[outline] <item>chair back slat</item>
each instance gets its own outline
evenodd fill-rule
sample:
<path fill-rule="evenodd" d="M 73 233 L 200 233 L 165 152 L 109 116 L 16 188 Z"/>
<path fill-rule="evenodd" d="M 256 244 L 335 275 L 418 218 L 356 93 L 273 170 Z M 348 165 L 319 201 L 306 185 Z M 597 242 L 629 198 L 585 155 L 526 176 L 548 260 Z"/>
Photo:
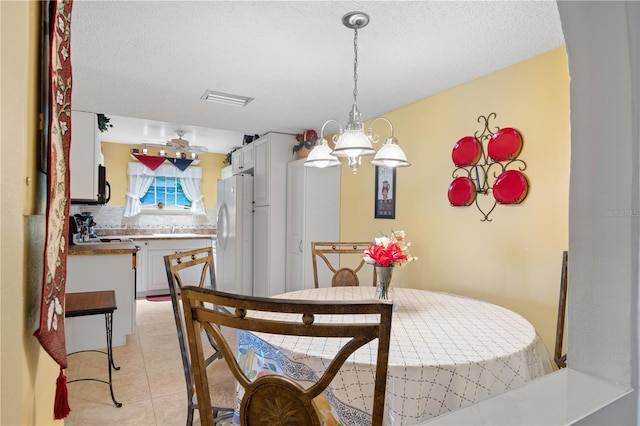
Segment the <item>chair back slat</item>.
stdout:
<path fill-rule="evenodd" d="M 191 425 L 193 421 L 194 411 L 199 406 L 195 400 L 195 385 L 193 377 L 192 363 L 189 351 L 182 308 L 180 298 L 183 286 L 193 285 L 203 288 L 215 288 L 215 272 L 213 252 L 211 247 L 204 248 L 186 251 L 164 256 L 164 261 L 168 282 L 177 334 L 187 391 L 187 425 Z M 233 417 L 233 407 L 221 407 L 215 404 L 212 409 L 213 417 L 220 419 Z M 204 365 L 208 365 L 221 358 L 222 354 L 218 349 L 214 341 L 210 339 L 209 354 Z"/>
<path fill-rule="evenodd" d="M 184 315 L 191 354 L 198 354 L 197 359 L 192 360 L 199 407 L 211 404 L 208 390 L 208 380 L 204 370 L 203 348 L 201 330 L 207 331 L 216 342 L 233 374 L 244 389 L 244 394 L 240 406 L 240 425 L 258 424 L 283 413 L 273 411 L 273 407 L 289 407 L 287 421 L 279 424 L 298 425 L 320 425 L 320 417 L 313 400 L 326 390 L 345 362 L 355 351 L 370 342 L 378 340 L 375 370 L 375 385 L 372 414 L 372 425 L 382 425 L 383 417 L 393 304 L 382 301 L 326 301 L 254 297 L 225 293 L 205 288 L 186 286 L 182 289 Z M 264 375 L 252 380 L 246 375 L 239 363 L 232 355 L 232 349 L 220 327 L 273 335 L 304 336 L 319 338 L 339 338 L 346 339 L 331 360 L 324 372 L 318 372 L 319 379 L 306 389 L 289 377 L 273 374 Z M 338 315 L 356 316 L 359 322 L 347 323 L 332 318 Z M 202 424 L 210 424 L 209 410 L 201 410 Z"/>
<path fill-rule="evenodd" d="M 331 287 L 344 286 L 356 286 L 360 285 L 360 272 L 365 264 L 363 257 L 364 251 L 373 243 L 367 242 L 311 242 L 313 271 L 314 273 L 314 284 L 317 289 L 321 283 L 319 281 L 321 268 L 326 267 L 332 273 L 331 282 Z M 354 267 L 340 267 L 341 263 L 346 259 L 342 256 L 347 256 L 356 260 L 350 263 L 358 265 Z M 371 268 L 373 271 L 373 278 L 372 285 L 376 286 L 376 275 L 375 268 Z M 320 263 L 318 259 L 323 260 Z"/>
<path fill-rule="evenodd" d="M 562 262 L 558 308 L 557 322 L 556 337 L 554 353 L 554 360 L 558 368 L 565 368 L 567 365 L 567 353 L 563 354 L 565 321 L 566 311 L 568 272 L 568 251 L 563 251 Z"/>

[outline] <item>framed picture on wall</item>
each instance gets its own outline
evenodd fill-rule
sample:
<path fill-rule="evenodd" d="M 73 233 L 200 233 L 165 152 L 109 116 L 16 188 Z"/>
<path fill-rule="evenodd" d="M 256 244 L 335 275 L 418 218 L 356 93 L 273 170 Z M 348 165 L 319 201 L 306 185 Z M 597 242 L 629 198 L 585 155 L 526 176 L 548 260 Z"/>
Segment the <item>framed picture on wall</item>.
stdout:
<path fill-rule="evenodd" d="M 386 219 L 395 219 L 396 177 L 396 172 L 395 168 L 376 166 L 375 175 L 375 218 Z"/>

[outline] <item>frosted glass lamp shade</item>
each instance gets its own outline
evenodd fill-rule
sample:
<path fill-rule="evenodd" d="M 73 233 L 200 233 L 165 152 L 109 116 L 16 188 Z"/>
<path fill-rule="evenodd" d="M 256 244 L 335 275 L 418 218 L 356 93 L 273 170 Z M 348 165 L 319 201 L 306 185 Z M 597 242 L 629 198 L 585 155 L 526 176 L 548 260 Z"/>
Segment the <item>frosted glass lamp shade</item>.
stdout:
<path fill-rule="evenodd" d="M 377 166 L 392 167 L 407 167 L 411 165 L 407 160 L 406 156 L 395 140 L 395 138 L 389 138 L 376 154 L 374 158 L 370 163 Z"/>
<path fill-rule="evenodd" d="M 332 153 L 333 155 L 343 157 L 354 157 L 371 156 L 375 154 L 375 152 L 369 139 L 360 129 L 355 130 L 347 130 L 341 134 Z"/>
<path fill-rule="evenodd" d="M 316 145 L 313 149 L 309 154 L 303 166 L 310 167 L 323 168 L 336 166 L 340 165 L 340 161 L 333 155 L 331 154 L 331 150 L 326 142 L 323 138 L 321 145 Z"/>

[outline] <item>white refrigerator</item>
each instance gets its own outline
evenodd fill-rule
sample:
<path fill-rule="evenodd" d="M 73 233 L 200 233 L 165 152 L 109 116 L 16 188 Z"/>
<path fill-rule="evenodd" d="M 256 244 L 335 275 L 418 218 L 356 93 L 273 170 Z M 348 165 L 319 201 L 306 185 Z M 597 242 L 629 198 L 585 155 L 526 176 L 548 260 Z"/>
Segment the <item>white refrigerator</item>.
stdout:
<path fill-rule="evenodd" d="M 253 176 L 240 174 L 217 181 L 217 206 L 216 247 L 216 288 L 221 291 L 253 296 Z"/>

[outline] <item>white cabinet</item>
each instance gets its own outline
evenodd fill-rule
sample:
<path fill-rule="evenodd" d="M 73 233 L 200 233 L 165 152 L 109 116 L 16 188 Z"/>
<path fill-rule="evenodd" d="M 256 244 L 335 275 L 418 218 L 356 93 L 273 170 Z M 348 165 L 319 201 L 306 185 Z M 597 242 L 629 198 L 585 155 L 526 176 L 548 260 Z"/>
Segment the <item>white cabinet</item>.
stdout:
<path fill-rule="evenodd" d="M 253 291 L 255 296 L 271 296 L 285 292 L 286 223 L 286 193 L 287 163 L 294 158 L 292 149 L 296 142 L 294 136 L 275 133 L 270 133 L 251 143 L 254 147 L 254 267 L 253 275 L 254 279 Z"/>
<path fill-rule="evenodd" d="M 233 170 L 232 166 L 227 166 L 221 169 L 221 179 L 225 179 L 231 177 L 233 174 Z"/>
<path fill-rule="evenodd" d="M 271 152 L 271 144 L 269 139 L 262 138 L 255 142 L 254 141 L 255 147 L 255 163 L 257 167 L 254 166 L 254 204 L 258 206 L 270 205 L 270 180 L 272 166 L 269 160 Z"/>
<path fill-rule="evenodd" d="M 254 252 L 253 273 L 254 281 L 253 296 L 266 297 L 285 292 L 284 280 L 277 280 L 278 273 L 277 266 L 272 266 L 272 259 L 275 259 L 269 251 L 272 245 L 271 230 L 271 206 L 254 207 Z M 269 279 L 270 276 L 275 276 L 275 279 Z M 257 246 L 261 247 L 256 251 Z M 262 254 L 258 254 L 259 249 Z"/>
<path fill-rule="evenodd" d="M 147 276 L 147 294 L 156 293 L 166 294 L 169 293 L 168 280 L 164 263 L 164 256 L 180 251 L 172 248 L 151 248 L 159 244 L 153 243 L 149 243 Z"/>
<path fill-rule="evenodd" d="M 137 253 L 140 254 L 138 267 L 143 270 L 144 281 L 137 284 L 137 297 L 140 298 L 148 295 L 169 294 L 168 280 L 164 263 L 164 256 L 184 251 L 207 247 L 211 247 L 212 242 L 210 238 L 182 239 L 175 238 L 170 239 L 153 239 L 145 240 L 139 244 L 145 246 Z M 182 275 L 184 285 L 198 285 L 200 276 L 198 271 L 184 271 L 188 272 Z"/>
<path fill-rule="evenodd" d="M 311 241 L 339 241 L 340 235 L 340 179 L 341 167 L 333 167 L 325 169 L 303 167 L 304 159 L 288 163 L 287 190 L 286 291 L 295 291 L 314 287 L 311 247 Z M 319 271 L 319 283 L 328 283 L 331 279 L 329 270 L 325 268 Z"/>
<path fill-rule="evenodd" d="M 293 147 L 296 143 L 294 136 L 290 135 L 274 133 L 270 133 L 253 142 L 254 148 L 254 204 L 257 206 L 269 205 L 281 207 L 285 212 L 286 206 L 286 181 L 287 171 L 286 167 L 287 163 L 293 160 Z"/>
<path fill-rule="evenodd" d="M 249 174 L 251 173 L 254 167 L 254 151 L 253 144 L 250 144 L 240 149 L 237 150 L 232 153 L 232 174 L 238 174 L 242 173 Z"/>
<path fill-rule="evenodd" d="M 136 298 L 138 298 L 142 295 L 145 295 L 147 290 L 147 281 L 146 276 L 147 272 L 146 268 L 148 256 L 148 245 L 143 241 L 139 241 L 134 244 L 137 250 L 135 257 L 135 268 L 136 266 L 135 275 L 135 284 Z"/>
<path fill-rule="evenodd" d="M 115 290 L 117 308 L 113 314 L 113 346 L 126 345 L 126 336 L 135 332 L 135 302 L 134 275 L 132 265 L 133 253 L 115 254 L 68 255 L 67 268 L 66 293 L 94 291 Z M 105 319 L 103 315 L 92 315 L 80 317 L 65 318 L 65 332 L 66 348 L 68 353 L 84 350 L 94 350 L 106 347 L 105 324 Z"/>
<path fill-rule="evenodd" d="M 98 186 L 98 165 L 103 164 L 103 159 L 100 147 L 97 119 L 97 114 L 73 110 L 71 114 L 72 126 L 71 130 L 70 169 L 70 192 L 72 200 L 95 200 L 99 191 Z"/>

